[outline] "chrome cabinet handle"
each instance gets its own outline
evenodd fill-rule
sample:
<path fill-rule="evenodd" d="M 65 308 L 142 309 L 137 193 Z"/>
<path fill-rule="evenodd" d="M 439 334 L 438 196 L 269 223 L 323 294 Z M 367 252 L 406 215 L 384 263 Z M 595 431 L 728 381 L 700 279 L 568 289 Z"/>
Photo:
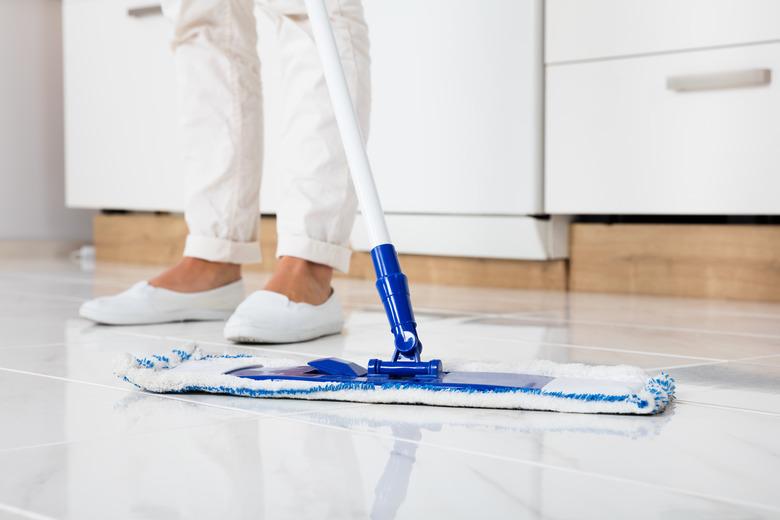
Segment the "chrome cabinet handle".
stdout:
<path fill-rule="evenodd" d="M 667 89 L 677 92 L 690 92 L 726 89 L 743 88 L 770 85 L 772 77 L 771 69 L 765 68 L 752 69 L 722 72 L 673 76 L 668 77 L 666 83 Z"/>
<path fill-rule="evenodd" d="M 147 6 L 143 6 L 128 9 L 127 14 L 128 16 L 136 18 L 140 18 L 161 15 L 163 14 L 162 7 L 161 5 L 151 5 Z"/>

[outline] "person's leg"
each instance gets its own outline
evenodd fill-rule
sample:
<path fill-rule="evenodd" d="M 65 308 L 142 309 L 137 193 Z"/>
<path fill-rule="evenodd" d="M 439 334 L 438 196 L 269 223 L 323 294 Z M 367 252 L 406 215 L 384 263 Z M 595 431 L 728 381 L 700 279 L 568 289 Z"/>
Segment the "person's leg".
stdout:
<path fill-rule="evenodd" d="M 189 195 L 186 217 L 189 231 L 183 259 L 175 266 L 147 282 L 140 282 L 121 294 L 86 301 L 79 310 L 81 316 L 100 323 L 121 324 L 157 323 L 184 320 L 222 320 L 229 317 L 245 296 L 239 264 L 258 261 L 260 254 L 257 236 L 262 143 L 261 136 L 261 93 L 256 29 L 253 0 L 163 0 L 164 11 L 174 20 L 173 45 L 177 77 L 180 125 L 179 136 L 184 152 L 183 166 Z"/>
<path fill-rule="evenodd" d="M 277 216 L 279 265 L 265 289 L 284 294 L 296 301 L 318 304 L 328 300 L 333 269 L 347 272 L 351 253 L 347 244 L 357 209 L 357 204 L 320 61 L 302 0 L 267 0 L 262 3 L 276 23 L 280 52 L 284 118 L 281 157 L 282 198 Z M 368 33 L 360 0 L 327 0 L 342 61 L 364 134 L 368 132 L 370 101 L 369 48 Z"/>
<path fill-rule="evenodd" d="M 264 0 L 262 5 L 274 19 L 278 37 L 282 67 L 283 117 L 280 157 L 283 194 L 277 215 L 279 263 L 265 290 L 256 292 L 243 301 L 225 325 L 224 337 L 236 342 L 269 343 L 301 341 L 339 332 L 344 324 L 340 302 L 330 287 L 333 270 L 348 271 L 350 255 L 348 241 L 355 216 L 357 203 L 318 54 L 302 0 Z M 369 97 L 369 65 L 367 29 L 363 20 L 362 6 L 359 0 L 327 0 L 344 67 L 364 133 L 368 131 Z"/>
<path fill-rule="evenodd" d="M 257 238 L 262 145 L 261 92 L 256 29 L 253 0 L 177 0 L 163 5 L 175 23 L 173 42 L 177 76 L 180 126 L 179 130 L 189 194 L 186 216 L 189 231 L 183 259 L 175 266 L 149 281 L 150 285 L 180 292 L 198 292 L 226 285 L 241 278 L 240 264 L 260 261 L 260 253 Z"/>
<path fill-rule="evenodd" d="M 190 230 L 183 260 L 170 270 L 119 295 L 85 302 L 80 311 L 81 316 L 105 323 L 147 323 L 186 319 L 219 319 L 237 305 L 243 289 L 239 283 L 229 283 L 240 278 L 240 264 L 260 260 L 256 239 L 260 174 L 260 82 L 252 4 L 247 0 L 180 0 L 175 2 L 176 35 L 175 44 L 181 115 L 181 136 L 186 152 L 187 175 L 195 187 L 185 216 Z M 333 269 L 348 270 L 350 253 L 348 241 L 356 210 L 356 201 L 320 63 L 302 0 L 268 0 L 266 6 L 276 21 L 281 50 L 285 118 L 281 155 L 284 194 L 278 217 L 280 262 L 265 291 L 256 293 L 241 304 L 226 325 L 226 338 L 273 342 L 302 340 L 340 331 L 342 321 L 340 304 L 331 295 L 330 283 Z M 342 59 L 364 131 L 368 130 L 369 86 L 367 33 L 359 0 L 328 0 Z"/>

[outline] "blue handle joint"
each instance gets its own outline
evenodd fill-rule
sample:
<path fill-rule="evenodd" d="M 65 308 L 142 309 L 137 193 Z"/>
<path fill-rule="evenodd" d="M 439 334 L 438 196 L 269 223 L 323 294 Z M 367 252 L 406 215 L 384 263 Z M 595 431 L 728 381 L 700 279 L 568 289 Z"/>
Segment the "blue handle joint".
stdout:
<path fill-rule="evenodd" d="M 421 361 L 422 344 L 417 333 L 406 275 L 402 273 L 396 251 L 393 245 L 388 243 L 376 246 L 370 252 L 377 277 L 376 286 L 381 298 L 394 338 L 395 350 L 391 361 L 382 361 L 375 358 L 368 361 L 368 377 L 381 375 L 395 377 L 422 376 L 438 377 L 442 370 L 441 360 Z"/>

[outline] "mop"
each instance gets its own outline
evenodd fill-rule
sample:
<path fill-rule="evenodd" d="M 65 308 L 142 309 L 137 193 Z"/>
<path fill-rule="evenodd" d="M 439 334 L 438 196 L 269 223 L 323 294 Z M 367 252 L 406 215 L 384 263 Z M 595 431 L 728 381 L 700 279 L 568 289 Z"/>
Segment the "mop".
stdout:
<path fill-rule="evenodd" d="M 370 359 L 366 366 L 335 358 L 316 359 L 304 364 L 292 360 L 260 357 L 248 354 L 208 354 L 195 347 L 175 349 L 168 353 L 142 357 L 126 356 L 114 371 L 118 377 L 146 391 L 161 393 L 204 392 L 263 398 L 285 398 L 460 407 L 540 410 L 587 413 L 655 414 L 663 411 L 674 397 L 675 382 L 666 372 L 650 378 L 638 366 L 593 366 L 536 361 L 514 366 L 491 365 L 478 362 L 444 365 L 441 360 L 421 360 L 422 347 L 413 313 L 407 278 L 402 272 L 395 248 L 391 242 L 373 178 L 364 143 L 345 78 L 324 0 L 305 0 L 355 189 L 372 247 L 371 255 L 377 278 L 376 285 L 394 337 L 394 351 L 391 360 Z"/>

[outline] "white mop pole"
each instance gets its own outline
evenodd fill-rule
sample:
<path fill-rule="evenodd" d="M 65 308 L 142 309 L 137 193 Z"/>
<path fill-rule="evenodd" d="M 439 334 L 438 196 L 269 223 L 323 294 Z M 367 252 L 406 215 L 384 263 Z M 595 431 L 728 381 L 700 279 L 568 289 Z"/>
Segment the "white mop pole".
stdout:
<path fill-rule="evenodd" d="M 348 164 L 362 214 L 366 222 L 371 248 L 391 242 L 366 151 L 365 143 L 351 98 L 326 6 L 324 0 L 304 0 L 308 12 L 316 45 L 318 49 L 330 95 L 333 108 L 341 136 Z"/>
<path fill-rule="evenodd" d="M 337 46 L 324 0 L 305 0 L 316 45 L 318 49 L 335 116 L 341 136 L 348 164 L 360 207 L 367 226 L 371 248 L 371 254 L 377 276 L 376 286 L 382 300 L 395 341 L 395 352 L 391 361 L 368 360 L 368 374 L 405 376 L 420 375 L 439 375 L 442 370 L 441 360 L 420 361 L 422 346 L 417 333 L 406 276 L 402 273 L 395 249 L 391 242 L 366 151 L 365 145 L 342 66 Z"/>

